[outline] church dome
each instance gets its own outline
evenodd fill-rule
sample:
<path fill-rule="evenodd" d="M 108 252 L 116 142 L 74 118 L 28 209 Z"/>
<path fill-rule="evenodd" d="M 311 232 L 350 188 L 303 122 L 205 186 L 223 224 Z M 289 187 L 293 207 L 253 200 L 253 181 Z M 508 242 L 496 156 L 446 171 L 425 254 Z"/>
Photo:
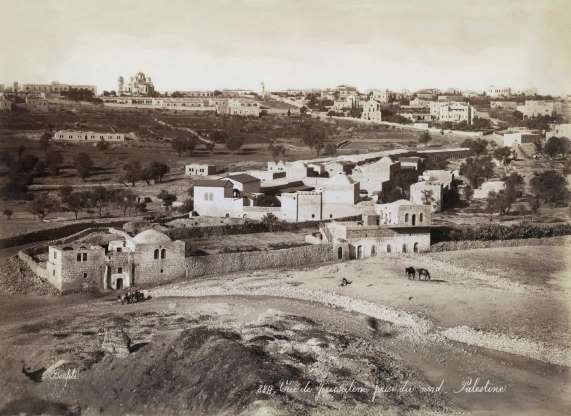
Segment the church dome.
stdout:
<path fill-rule="evenodd" d="M 133 239 L 136 244 L 154 244 L 167 243 L 172 240 L 165 234 L 156 230 L 152 229 L 147 230 L 143 231 L 136 235 Z"/>

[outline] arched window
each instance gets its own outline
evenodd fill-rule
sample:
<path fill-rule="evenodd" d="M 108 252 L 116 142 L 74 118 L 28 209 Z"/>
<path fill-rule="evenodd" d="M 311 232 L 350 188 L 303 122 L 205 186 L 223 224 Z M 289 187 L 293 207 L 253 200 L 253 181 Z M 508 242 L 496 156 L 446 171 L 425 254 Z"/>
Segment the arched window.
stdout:
<path fill-rule="evenodd" d="M 165 259 L 166 257 L 166 249 L 163 248 L 161 251 L 161 259 Z"/>
<path fill-rule="evenodd" d="M 419 222 L 422 223 L 423 221 L 423 215 L 421 212 L 419 215 Z"/>
<path fill-rule="evenodd" d="M 415 242 L 413 248 L 414 253 L 418 253 L 418 242 Z"/>
<path fill-rule="evenodd" d="M 409 219 L 409 215 L 407 212 L 405 215 L 405 223 L 408 223 Z"/>
<path fill-rule="evenodd" d="M 357 259 L 361 259 L 363 257 L 362 254 L 362 247 L 360 244 L 357 248 Z"/>
<path fill-rule="evenodd" d="M 412 216 L 412 224 L 413 226 L 416 225 L 416 216 L 414 213 Z"/>
<path fill-rule="evenodd" d="M 159 257 L 159 249 L 155 249 L 154 252 L 154 259 L 158 259 Z"/>
<path fill-rule="evenodd" d="M 338 247 L 337 253 L 338 257 L 338 259 L 342 259 L 343 257 L 343 249 L 342 247 Z"/>
<path fill-rule="evenodd" d="M 81 253 L 77 253 L 77 254 L 76 258 L 79 263 L 81 260 Z"/>
<path fill-rule="evenodd" d="M 375 257 L 377 254 L 376 246 L 374 244 L 371 248 L 371 257 Z"/>
<path fill-rule="evenodd" d="M 402 248 L 402 252 L 405 253 L 407 252 L 407 248 L 406 244 L 403 244 Z"/>
<path fill-rule="evenodd" d="M 386 248 L 386 252 L 389 253 L 391 253 L 391 245 L 389 244 L 387 244 Z"/>

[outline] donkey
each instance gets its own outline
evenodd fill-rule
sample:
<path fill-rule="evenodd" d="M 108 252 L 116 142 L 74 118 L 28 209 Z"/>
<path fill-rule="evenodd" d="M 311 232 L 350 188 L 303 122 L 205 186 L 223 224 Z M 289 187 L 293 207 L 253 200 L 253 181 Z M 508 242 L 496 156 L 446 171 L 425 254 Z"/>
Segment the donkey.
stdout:
<path fill-rule="evenodd" d="M 417 271 L 419 280 L 431 280 L 431 278 L 430 274 L 428 270 L 424 268 L 418 268 Z"/>
<path fill-rule="evenodd" d="M 409 280 L 412 279 L 414 280 L 415 279 L 415 275 L 416 271 L 414 267 L 410 266 L 405 269 L 405 273 L 409 279 Z"/>

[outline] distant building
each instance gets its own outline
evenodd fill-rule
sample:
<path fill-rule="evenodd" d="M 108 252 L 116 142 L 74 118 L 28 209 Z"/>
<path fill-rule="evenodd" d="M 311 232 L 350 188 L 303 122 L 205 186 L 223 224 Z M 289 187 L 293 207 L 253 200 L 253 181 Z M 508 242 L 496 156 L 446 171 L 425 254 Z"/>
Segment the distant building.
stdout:
<path fill-rule="evenodd" d="M 50 84 L 22 84 L 20 87 L 16 86 L 17 90 L 14 92 L 37 93 L 56 94 L 60 94 L 64 92 L 68 92 L 72 90 L 82 90 L 91 91 L 95 96 L 97 93 L 97 87 L 93 85 L 83 85 L 63 84 L 54 81 Z"/>
<path fill-rule="evenodd" d="M 360 119 L 367 120 L 377 122 L 382 122 L 382 102 L 374 98 L 372 98 L 367 101 L 363 107 L 363 111 Z"/>
<path fill-rule="evenodd" d="M 546 133 L 546 138 L 554 137 L 565 137 L 571 140 L 571 123 L 567 123 L 563 124 L 554 124 L 550 126 L 550 130 Z"/>
<path fill-rule="evenodd" d="M 416 152 L 422 157 L 425 157 L 432 160 L 451 160 L 464 159 L 472 155 L 470 148 L 446 148 L 444 149 L 435 149 L 421 150 Z"/>
<path fill-rule="evenodd" d="M 446 170 L 425 170 L 419 178 L 420 181 L 429 181 L 441 183 L 445 189 L 451 189 L 454 178 L 454 173 L 450 171 Z"/>
<path fill-rule="evenodd" d="M 81 142 L 92 143 L 96 143 L 101 141 L 110 142 L 125 142 L 125 134 L 121 133 L 107 133 L 87 131 L 60 130 L 55 133 L 53 137 L 54 141 L 70 142 L 83 143 Z"/>
<path fill-rule="evenodd" d="M 233 185 L 231 181 L 227 180 L 202 180 L 194 183 L 193 188 L 194 211 L 203 216 L 226 217 L 241 217 L 243 202 L 241 197 L 234 197 L 233 190 Z"/>
<path fill-rule="evenodd" d="M 124 78 L 121 75 L 118 79 L 118 85 L 117 94 L 120 96 L 124 95 L 133 96 L 151 96 L 155 94 L 155 88 L 153 83 L 150 77 L 146 76 L 143 72 L 139 72 L 134 76 L 130 77 L 129 81 L 126 85 L 124 82 Z"/>
<path fill-rule="evenodd" d="M 8 112 L 12 111 L 13 105 L 12 101 L 8 100 L 3 94 L 0 94 L 0 112 Z"/>
<path fill-rule="evenodd" d="M 501 109 L 513 111 L 517 110 L 517 105 L 518 105 L 516 101 L 491 101 L 490 104 L 490 108 L 493 109 Z"/>
<path fill-rule="evenodd" d="M 373 90 L 371 93 L 371 98 L 383 104 L 389 103 L 394 97 L 396 95 L 387 89 L 385 89 L 383 90 Z"/>
<path fill-rule="evenodd" d="M 400 170 L 400 162 L 394 161 L 389 157 L 382 157 L 379 161 L 358 166 L 352 171 L 352 178 L 356 181 L 360 182 L 361 189 L 365 190 L 370 194 L 381 192 L 387 188 Z"/>
<path fill-rule="evenodd" d="M 216 110 L 218 114 L 230 115 L 243 116 L 259 117 L 261 112 L 260 104 L 255 101 L 243 99 L 227 99 L 217 104 Z"/>
<path fill-rule="evenodd" d="M 419 157 L 415 156 L 411 156 L 413 157 L 403 157 L 399 158 L 400 165 L 401 169 L 406 170 L 419 170 L 421 164 L 423 159 Z"/>
<path fill-rule="evenodd" d="M 403 225 L 412 226 L 431 225 L 431 210 L 430 206 L 422 204 L 416 204 L 404 199 L 402 199 L 391 203 L 381 204 L 375 204 L 375 209 L 380 218 L 380 225 Z"/>
<path fill-rule="evenodd" d="M 194 163 L 194 164 L 185 165 L 185 176 L 204 176 L 213 175 L 217 173 L 217 168 L 215 165 L 203 164 Z"/>
<path fill-rule="evenodd" d="M 459 102 L 437 101 L 439 102 L 432 102 L 430 106 L 430 113 L 434 118 L 440 122 L 458 123 L 464 121 L 471 125 L 474 117 L 474 109 L 469 103 Z"/>
<path fill-rule="evenodd" d="M 548 100 L 526 100 L 524 105 L 517 106 L 517 111 L 521 112 L 523 116 L 528 118 L 540 116 L 552 116 L 561 113 L 562 107 L 561 102 L 554 101 Z"/>
<path fill-rule="evenodd" d="M 510 147 L 517 145 L 525 144 L 530 143 L 539 143 L 541 140 L 541 135 L 536 133 L 528 132 L 509 132 L 503 134 L 503 146 Z"/>
<path fill-rule="evenodd" d="M 487 96 L 495 98 L 498 97 L 509 97 L 513 94 L 510 87 L 502 87 L 490 86 L 485 91 Z"/>
<path fill-rule="evenodd" d="M 233 185 L 234 196 L 240 196 L 246 193 L 259 193 L 260 191 L 261 180 L 258 178 L 248 174 L 242 173 L 230 175 L 227 178 Z"/>
<path fill-rule="evenodd" d="M 49 103 L 47 99 L 39 97 L 33 97 L 27 96 L 25 100 L 27 110 L 31 112 L 47 112 L 49 109 Z"/>

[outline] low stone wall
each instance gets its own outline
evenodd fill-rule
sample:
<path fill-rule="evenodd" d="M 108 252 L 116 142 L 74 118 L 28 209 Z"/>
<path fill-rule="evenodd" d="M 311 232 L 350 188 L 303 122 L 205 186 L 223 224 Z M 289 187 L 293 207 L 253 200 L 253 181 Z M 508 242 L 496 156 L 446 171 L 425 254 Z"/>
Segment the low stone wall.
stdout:
<path fill-rule="evenodd" d="M 498 248 L 507 247 L 530 246 L 545 245 L 550 246 L 559 246 L 569 244 L 571 244 L 571 238 L 567 237 L 547 237 L 543 238 L 516 239 L 508 240 L 478 241 L 461 240 L 463 241 L 449 241 L 437 243 L 431 246 L 430 251 L 435 252 L 452 251 L 465 250 L 483 248 Z"/>
<path fill-rule="evenodd" d="M 46 280 L 49 280 L 47 270 L 42 264 L 35 261 L 33 257 L 27 254 L 23 251 L 19 251 L 18 254 L 19 259 L 23 261 L 32 271 L 34 273 L 39 277 Z"/>
<path fill-rule="evenodd" d="M 276 268 L 290 268 L 330 262 L 338 260 L 336 247 L 329 244 L 316 245 L 306 246 L 277 250 L 258 252 L 246 252 L 219 254 L 204 256 L 195 256 L 185 258 L 187 278 L 192 278 L 210 275 L 219 274 Z"/>

